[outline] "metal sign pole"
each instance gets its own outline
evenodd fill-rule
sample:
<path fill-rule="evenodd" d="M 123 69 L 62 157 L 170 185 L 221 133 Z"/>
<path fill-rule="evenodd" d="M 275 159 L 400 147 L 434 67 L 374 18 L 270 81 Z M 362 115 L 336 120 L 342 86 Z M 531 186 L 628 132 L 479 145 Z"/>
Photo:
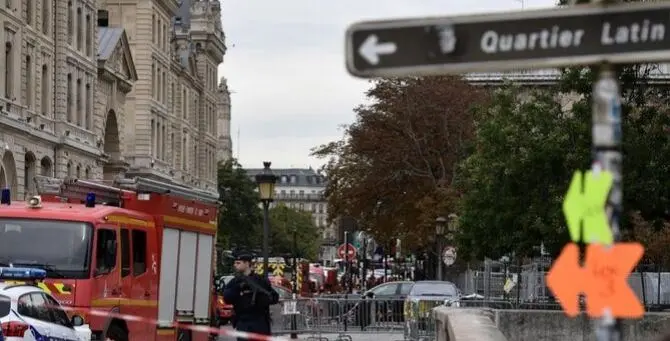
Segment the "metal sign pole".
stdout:
<path fill-rule="evenodd" d="M 608 214 L 614 244 L 621 239 L 620 220 L 623 208 L 622 161 L 621 141 L 622 135 L 621 108 L 621 99 L 620 88 L 616 72 L 611 65 L 604 64 L 600 66 L 598 77 L 593 89 L 592 99 L 593 103 L 592 122 L 592 131 L 593 165 L 594 170 L 608 170 L 614 178 L 605 209 Z M 611 313 L 605 312 L 604 316 L 596 323 L 596 337 L 598 341 L 622 341 L 621 321 L 612 317 Z M 591 0 L 592 3 L 616 3 L 620 0 Z"/>
<path fill-rule="evenodd" d="M 621 141 L 621 103 L 619 86 L 615 71 L 608 65 L 602 65 L 596 82 L 593 89 L 593 124 L 592 128 L 593 158 L 593 172 L 604 170 L 609 171 L 613 177 L 613 183 L 609 195 L 606 207 L 614 242 L 621 240 L 620 227 L 620 221 L 622 210 L 622 164 Z M 598 341 L 621 341 L 620 321 L 616 320 L 606 311 L 604 316 L 597 324 L 596 332 Z"/>

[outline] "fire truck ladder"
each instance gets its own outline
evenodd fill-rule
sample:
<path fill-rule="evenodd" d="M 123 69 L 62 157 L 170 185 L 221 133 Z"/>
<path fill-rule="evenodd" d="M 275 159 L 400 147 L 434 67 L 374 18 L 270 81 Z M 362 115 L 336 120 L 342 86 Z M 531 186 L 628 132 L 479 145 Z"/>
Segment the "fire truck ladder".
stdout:
<path fill-rule="evenodd" d="M 170 194 L 181 197 L 188 200 L 192 200 L 210 204 L 218 204 L 218 194 L 184 187 L 178 185 L 145 178 L 137 177 L 133 179 L 117 179 L 115 182 L 116 187 L 103 184 L 97 182 L 72 178 L 60 179 L 44 176 L 36 176 L 35 181 L 38 194 L 43 195 L 53 195 L 72 202 L 80 201 L 82 204 L 87 200 L 87 196 L 92 193 L 95 197 L 96 204 L 102 204 L 116 206 L 120 206 L 123 189 L 139 193 L 147 193 Z"/>
<path fill-rule="evenodd" d="M 94 194 L 96 204 L 101 204 L 113 206 L 120 206 L 122 190 L 118 188 L 91 181 L 72 178 L 59 179 L 45 176 L 35 176 L 34 180 L 36 185 L 38 195 L 53 195 L 59 197 L 65 201 L 69 200 L 73 202 L 79 201 L 83 203 L 86 201 L 89 194 Z"/>
<path fill-rule="evenodd" d="M 169 194 L 181 197 L 185 199 L 211 204 L 218 204 L 218 194 L 210 192 L 189 188 L 172 183 L 168 183 L 146 178 L 137 177 L 133 179 L 119 179 L 115 182 L 121 189 L 134 191 L 138 193 L 148 193 Z"/>

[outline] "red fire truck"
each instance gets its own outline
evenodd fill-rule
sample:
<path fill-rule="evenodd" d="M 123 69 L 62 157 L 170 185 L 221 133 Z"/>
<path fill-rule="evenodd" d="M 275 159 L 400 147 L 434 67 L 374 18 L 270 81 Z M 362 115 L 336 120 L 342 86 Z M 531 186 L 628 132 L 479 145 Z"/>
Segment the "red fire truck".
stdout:
<path fill-rule="evenodd" d="M 211 316 L 212 281 L 218 198 L 215 194 L 143 178 L 117 181 L 114 186 L 76 179 L 55 179 L 41 176 L 35 178 L 38 195 L 23 202 L 10 202 L 9 189 L 3 189 L 0 204 L 0 263 L 6 266 L 37 267 L 47 270 L 47 280 L 39 285 L 71 309 L 72 322 L 89 324 L 93 332 L 93 340 L 111 339 L 116 341 L 139 340 L 169 341 L 182 340 L 204 341 L 213 335 L 192 331 L 191 325 L 209 325 Z M 118 319 L 119 314 L 139 316 L 143 321 Z"/>

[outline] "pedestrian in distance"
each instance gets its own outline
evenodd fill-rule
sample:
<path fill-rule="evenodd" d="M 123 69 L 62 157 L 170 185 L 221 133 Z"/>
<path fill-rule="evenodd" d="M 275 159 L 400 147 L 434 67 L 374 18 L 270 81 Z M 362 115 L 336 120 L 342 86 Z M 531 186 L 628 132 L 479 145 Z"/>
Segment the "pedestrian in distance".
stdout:
<path fill-rule="evenodd" d="M 224 290 L 224 300 L 232 305 L 234 314 L 231 321 L 234 328 L 238 331 L 254 333 L 264 335 L 271 335 L 271 327 L 270 306 L 278 303 L 279 299 L 279 295 L 272 287 L 267 278 L 254 273 L 251 266 L 252 256 L 248 254 L 242 254 L 237 256 L 234 263 L 234 267 L 236 271 L 236 276 L 228 282 Z M 238 341 L 244 341 L 249 339 L 243 338 L 238 338 Z"/>

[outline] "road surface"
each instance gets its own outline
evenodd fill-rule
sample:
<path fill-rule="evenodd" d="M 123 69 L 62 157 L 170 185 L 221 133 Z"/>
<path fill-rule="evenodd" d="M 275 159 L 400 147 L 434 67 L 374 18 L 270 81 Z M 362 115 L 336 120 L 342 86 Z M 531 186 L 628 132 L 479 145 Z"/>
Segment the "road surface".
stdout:
<path fill-rule="evenodd" d="M 318 334 L 313 335 L 303 334 L 298 335 L 298 341 L 377 341 L 381 339 L 388 341 L 401 341 L 404 339 L 402 333 L 388 333 L 390 334 L 367 333 L 353 332 L 355 333 L 347 333 L 352 338 L 339 338 L 339 335 L 331 333 L 318 335 Z M 237 339 L 225 336 L 221 336 L 218 341 L 233 341 Z M 231 330 L 231 326 L 226 326 L 221 328 Z M 283 337 L 289 338 L 289 334 Z"/>

